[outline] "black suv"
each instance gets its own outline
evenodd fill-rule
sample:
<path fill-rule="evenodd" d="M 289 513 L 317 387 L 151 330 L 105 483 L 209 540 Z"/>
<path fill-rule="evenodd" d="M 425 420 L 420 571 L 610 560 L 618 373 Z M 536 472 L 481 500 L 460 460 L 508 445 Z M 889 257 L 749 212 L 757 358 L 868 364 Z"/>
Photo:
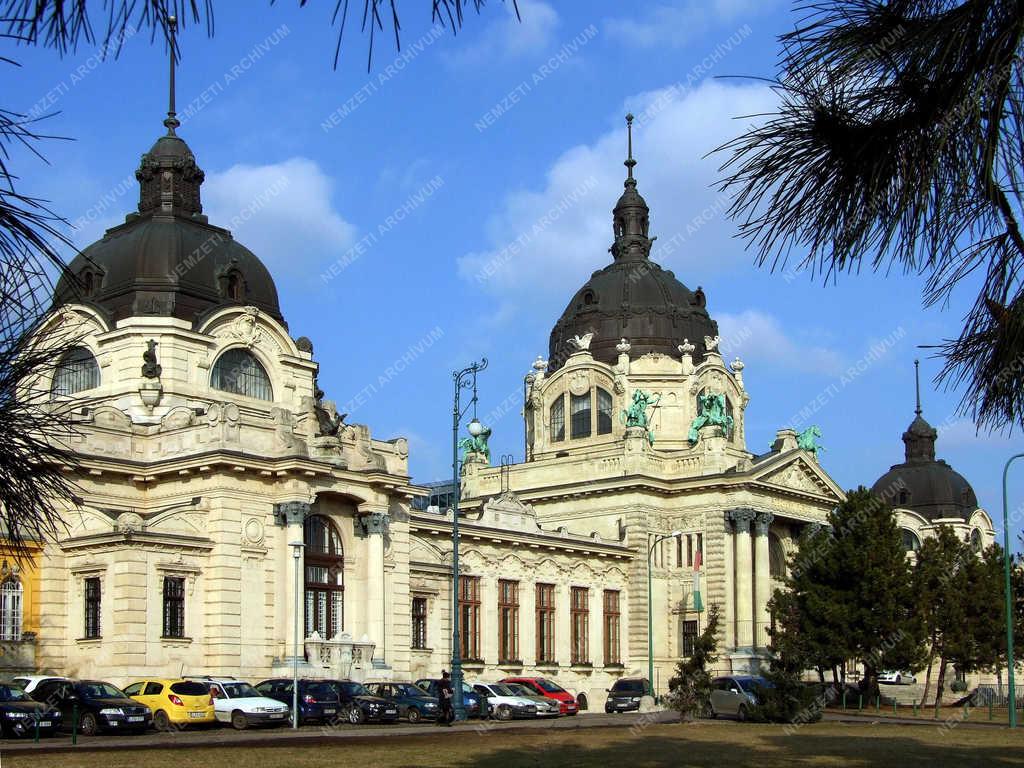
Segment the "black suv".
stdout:
<path fill-rule="evenodd" d="M 608 691 L 608 697 L 605 704 L 605 713 L 622 712 L 639 710 L 642 696 L 652 696 L 651 686 L 647 678 L 623 678 L 616 681 Z"/>
<path fill-rule="evenodd" d="M 366 722 L 394 723 L 398 721 L 399 715 L 399 708 L 397 703 L 372 694 L 360 683 L 346 680 L 332 680 L 327 682 L 336 690 L 340 704 L 339 719 L 343 718 L 353 724 L 360 724 Z"/>
<path fill-rule="evenodd" d="M 307 722 L 314 721 L 326 724 L 335 720 L 340 710 L 337 691 L 329 681 L 309 679 L 300 679 L 298 700 L 299 712 L 299 725 Z M 280 701 L 291 707 L 293 700 L 293 680 L 289 678 L 276 678 L 263 681 L 255 686 L 260 695 Z"/>
<path fill-rule="evenodd" d="M 31 694 L 34 699 L 61 713 L 64 729 L 73 728 L 74 711 L 76 704 L 79 721 L 79 729 L 83 735 L 90 736 L 102 731 L 142 733 L 149 728 L 153 715 L 149 708 L 128 697 L 121 690 L 109 683 L 100 681 L 48 680 L 39 684 Z"/>

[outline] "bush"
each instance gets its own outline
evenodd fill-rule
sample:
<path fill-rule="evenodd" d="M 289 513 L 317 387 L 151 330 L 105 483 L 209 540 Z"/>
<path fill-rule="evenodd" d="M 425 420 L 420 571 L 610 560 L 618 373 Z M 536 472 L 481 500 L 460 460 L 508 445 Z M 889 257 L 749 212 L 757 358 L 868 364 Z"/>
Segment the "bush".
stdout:
<path fill-rule="evenodd" d="M 717 660 L 715 653 L 717 642 L 715 637 L 719 621 L 719 610 L 717 605 L 711 605 L 706 628 L 694 643 L 694 649 L 690 658 L 678 663 L 675 675 L 669 680 L 667 702 L 672 708 L 680 712 L 682 719 L 688 720 L 707 715 L 710 710 L 711 676 L 707 668 Z"/>
<path fill-rule="evenodd" d="M 799 674 L 788 672 L 773 670 L 766 675 L 767 686 L 758 689 L 756 693 L 758 703 L 751 713 L 751 719 L 759 722 L 782 723 L 806 723 L 819 721 L 826 706 L 834 700 L 836 693 L 835 688 L 816 685 L 809 685 L 803 682 Z"/>

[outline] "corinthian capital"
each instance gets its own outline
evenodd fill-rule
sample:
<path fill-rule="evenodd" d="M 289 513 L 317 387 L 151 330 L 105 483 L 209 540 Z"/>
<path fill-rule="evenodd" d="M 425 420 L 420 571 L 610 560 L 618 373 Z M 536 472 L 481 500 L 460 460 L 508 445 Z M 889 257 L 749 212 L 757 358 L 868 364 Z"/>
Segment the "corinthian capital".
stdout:
<path fill-rule="evenodd" d="M 755 520 L 756 513 L 753 509 L 745 508 L 739 508 L 726 512 L 726 518 L 734 525 L 736 533 L 742 533 L 749 532 L 751 523 Z"/>
<path fill-rule="evenodd" d="M 769 512 L 757 511 L 755 517 L 755 534 L 760 536 L 767 535 L 770 524 L 774 518 L 773 514 Z"/>

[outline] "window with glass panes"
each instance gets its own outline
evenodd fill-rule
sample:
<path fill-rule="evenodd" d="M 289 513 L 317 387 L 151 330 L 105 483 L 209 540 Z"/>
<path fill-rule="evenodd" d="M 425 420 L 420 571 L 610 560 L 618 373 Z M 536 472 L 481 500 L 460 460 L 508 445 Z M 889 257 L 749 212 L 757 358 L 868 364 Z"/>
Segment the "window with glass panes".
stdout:
<path fill-rule="evenodd" d="M 564 395 L 559 395 L 552 404 L 550 410 L 550 433 L 552 441 L 561 441 L 565 439 L 565 422 Z"/>
<path fill-rule="evenodd" d="M 499 655 L 499 663 L 519 661 L 519 582 L 510 580 L 499 580 L 498 587 Z"/>
<path fill-rule="evenodd" d="M 621 664 L 620 625 L 620 593 L 616 590 L 605 590 L 603 594 L 603 607 L 604 661 L 605 665 L 614 665 Z"/>
<path fill-rule="evenodd" d="M 163 579 L 163 638 L 185 638 L 185 579 L 181 577 L 174 577 L 168 576 Z"/>
<path fill-rule="evenodd" d="M 585 587 L 571 587 L 571 662 L 575 664 L 584 664 L 589 663 L 589 590 Z"/>
<path fill-rule="evenodd" d="M 460 635 L 460 649 L 463 660 L 480 660 L 480 578 L 473 576 L 459 576 L 459 582 L 458 611 L 460 623 L 459 627 Z"/>
<path fill-rule="evenodd" d="M 15 641 L 21 640 L 22 634 L 22 607 L 23 587 L 18 577 L 9 577 L 0 586 L 0 640 Z"/>
<path fill-rule="evenodd" d="M 412 647 L 415 649 L 427 649 L 427 598 L 423 597 L 414 597 L 412 601 Z"/>
<path fill-rule="evenodd" d="M 571 438 L 576 439 L 592 436 L 592 417 L 591 392 L 589 391 L 581 395 L 570 394 L 570 414 Z"/>
<path fill-rule="evenodd" d="M 315 631 L 324 640 L 332 639 L 344 630 L 344 550 L 340 535 L 332 521 L 322 515 L 313 515 L 305 519 L 303 560 L 305 577 L 305 630 L 307 638 Z"/>
<path fill-rule="evenodd" d="M 683 622 L 682 643 L 682 656 L 688 657 L 693 655 L 695 644 L 698 637 L 698 622 L 695 620 L 687 620 Z"/>
<path fill-rule="evenodd" d="M 99 577 L 84 578 L 84 638 L 101 638 L 101 581 Z"/>
<path fill-rule="evenodd" d="M 597 402 L 597 435 L 608 434 L 612 433 L 613 417 L 613 401 L 611 393 L 601 388 L 596 388 Z"/>
<path fill-rule="evenodd" d="M 536 655 L 537 663 L 556 661 L 555 656 L 555 586 L 551 584 L 536 584 L 536 638 L 537 642 Z"/>

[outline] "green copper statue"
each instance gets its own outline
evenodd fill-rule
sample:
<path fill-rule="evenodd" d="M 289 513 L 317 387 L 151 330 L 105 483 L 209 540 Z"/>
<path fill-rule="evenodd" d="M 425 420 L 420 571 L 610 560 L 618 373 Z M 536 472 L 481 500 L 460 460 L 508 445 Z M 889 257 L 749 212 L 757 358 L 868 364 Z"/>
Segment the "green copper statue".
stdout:
<path fill-rule="evenodd" d="M 797 439 L 798 448 L 807 451 L 816 455 L 819 451 L 823 451 L 826 449 L 817 442 L 817 438 L 823 437 L 820 428 L 816 425 L 812 425 L 798 434 Z"/>
<path fill-rule="evenodd" d="M 688 438 L 691 445 L 695 445 L 699 439 L 699 430 L 706 426 L 720 426 L 727 433 L 733 429 L 734 422 L 732 416 L 727 413 L 725 395 L 721 393 L 698 394 L 698 414 L 691 423 Z"/>
<path fill-rule="evenodd" d="M 656 406 L 660 401 L 660 394 L 651 395 L 639 389 L 634 391 L 630 405 L 620 413 L 620 421 L 628 428 L 640 427 L 646 430 L 649 443 L 653 445 L 655 436 L 650 428 L 650 421 L 648 417 L 647 410 Z"/>
<path fill-rule="evenodd" d="M 477 453 L 482 454 L 490 463 L 490 453 L 488 443 L 489 438 L 492 433 L 491 428 L 484 426 L 480 435 L 475 437 L 471 436 L 463 439 L 459 442 L 459 447 L 464 450 L 463 459 L 470 453 Z"/>

